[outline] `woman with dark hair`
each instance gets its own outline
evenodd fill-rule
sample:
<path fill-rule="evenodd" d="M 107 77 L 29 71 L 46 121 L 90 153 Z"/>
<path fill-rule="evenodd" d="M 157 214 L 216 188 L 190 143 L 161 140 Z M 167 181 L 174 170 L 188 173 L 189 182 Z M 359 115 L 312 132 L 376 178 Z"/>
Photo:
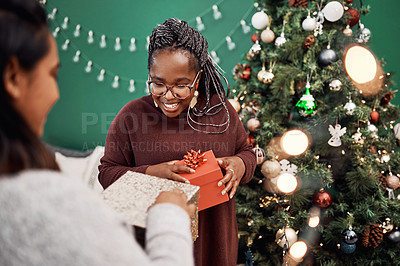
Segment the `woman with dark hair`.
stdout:
<path fill-rule="evenodd" d="M 225 174 L 218 186 L 225 184 L 226 188 L 222 190 L 222 194 L 229 193 L 229 201 L 199 212 L 199 236 L 195 243 L 195 260 L 197 266 L 224 265 L 236 265 L 238 242 L 238 233 L 235 208 L 234 195 L 239 184 L 249 182 L 254 173 L 256 163 L 255 156 L 247 141 L 247 135 L 235 111 L 226 99 L 229 92 L 229 85 L 226 93 L 221 80 L 222 75 L 214 65 L 208 51 L 208 43 L 200 33 L 185 22 L 177 19 L 168 19 L 153 29 L 150 39 L 148 53 L 148 65 L 149 73 L 148 86 L 150 95 L 132 101 L 125 105 L 116 117 L 110 127 L 105 146 L 105 154 L 101 161 L 99 176 L 100 183 L 106 188 L 129 170 L 183 182 L 189 182 L 179 174 L 194 172 L 189 167 L 173 164 L 192 149 L 204 151 L 212 150 Z"/>
<path fill-rule="evenodd" d="M 162 192 L 148 212 L 148 236 L 146 252 L 142 250 L 120 218 L 104 204 L 101 198 L 82 184 L 76 183 L 74 179 L 63 176 L 53 156 L 40 141 L 47 115 L 59 96 L 57 82 L 59 63 L 56 43 L 49 31 L 44 10 L 36 0 L 1 0 L 0 5 L 0 192 L 0 265 L 166 265 L 193 265 L 193 259 L 189 217 L 194 211 L 194 206 L 186 204 L 186 196 L 178 191 Z"/>

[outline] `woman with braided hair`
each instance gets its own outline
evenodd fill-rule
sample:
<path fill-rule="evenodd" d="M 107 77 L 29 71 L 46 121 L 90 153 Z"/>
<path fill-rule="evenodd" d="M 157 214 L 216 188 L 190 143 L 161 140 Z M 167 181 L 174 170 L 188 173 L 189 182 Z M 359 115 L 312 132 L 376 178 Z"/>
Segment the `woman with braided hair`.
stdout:
<path fill-rule="evenodd" d="M 214 65 L 208 51 L 208 43 L 200 33 L 181 20 L 172 18 L 154 28 L 151 35 L 148 50 L 148 87 L 150 95 L 131 101 L 123 107 L 111 124 L 106 141 L 105 154 L 101 160 L 99 179 L 105 189 L 129 170 L 183 182 L 189 182 L 179 173 L 190 173 L 194 171 L 185 166 L 175 165 L 173 162 L 182 158 L 191 149 L 204 151 L 212 150 L 225 174 L 218 184 L 226 186 L 221 194 L 229 193 L 229 201 L 199 212 L 199 236 L 194 245 L 195 261 L 197 266 L 224 265 L 236 265 L 238 244 L 236 215 L 234 195 L 239 184 L 249 182 L 253 175 L 256 163 L 255 156 L 247 142 L 247 135 L 236 112 L 226 99 L 229 94 L 229 85 L 226 93 L 220 77 L 226 80 Z"/>

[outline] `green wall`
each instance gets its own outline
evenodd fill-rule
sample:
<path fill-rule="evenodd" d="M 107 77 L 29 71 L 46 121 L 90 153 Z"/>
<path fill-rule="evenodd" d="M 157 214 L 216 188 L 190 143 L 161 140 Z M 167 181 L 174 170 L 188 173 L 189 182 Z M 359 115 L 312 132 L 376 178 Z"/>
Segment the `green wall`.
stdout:
<path fill-rule="evenodd" d="M 59 79 L 60 99 L 49 115 L 43 139 L 50 144 L 78 150 L 93 149 L 96 145 L 104 145 L 108 128 L 117 112 L 129 101 L 145 95 L 145 82 L 147 78 L 147 61 L 146 38 L 155 26 L 170 17 L 175 17 L 188 21 L 191 26 L 196 26 L 196 17 L 200 16 L 206 28 L 202 33 L 208 39 L 210 50 L 215 50 L 221 60 L 220 64 L 232 86 L 232 70 L 236 63 L 241 61 L 243 56 L 253 44 L 250 39 L 252 32 L 244 35 L 239 21 L 244 18 L 249 26 L 254 11 L 253 1 L 239 0 L 202 1 L 186 0 L 154 0 L 144 1 L 122 0 L 111 1 L 107 0 L 85 1 L 79 0 L 51 0 L 46 7 L 49 12 L 54 8 L 58 9 L 52 29 L 63 24 L 64 16 L 69 18 L 68 28 L 60 31 L 57 36 L 61 65 Z M 361 20 L 372 32 L 371 48 L 379 58 L 385 58 L 387 64 L 384 69 L 389 72 L 399 72 L 398 62 L 400 55 L 396 49 L 400 36 L 399 20 L 395 12 L 399 10 L 400 2 L 395 0 L 369 1 L 363 3 L 371 5 L 371 14 Z M 221 20 L 213 20 L 212 4 L 217 4 L 222 15 Z M 237 46 L 233 51 L 228 51 L 225 38 L 228 34 Z M 128 50 L 131 37 L 135 37 L 137 50 L 133 53 Z M 99 46 L 101 34 L 106 34 L 107 47 L 102 50 Z M 115 37 L 121 37 L 121 51 L 114 51 Z M 106 70 L 105 80 L 101 82 L 96 80 L 101 68 Z M 94 32 L 94 44 L 88 44 L 87 38 L 89 29 Z M 128 91 L 130 79 L 134 79 L 136 91 L 132 93 Z M 120 77 L 118 89 L 111 86 L 116 74 Z M 77 50 L 81 51 L 80 60 L 76 64 L 72 60 Z M 89 60 L 93 61 L 92 72 L 86 73 L 85 68 Z M 80 37 L 74 37 L 74 31 L 77 24 L 81 25 Z M 68 48 L 65 52 L 62 47 L 66 39 L 71 40 Z M 394 76 L 394 81 L 400 84 L 400 74 Z M 393 102 L 400 106 L 400 96 Z"/>

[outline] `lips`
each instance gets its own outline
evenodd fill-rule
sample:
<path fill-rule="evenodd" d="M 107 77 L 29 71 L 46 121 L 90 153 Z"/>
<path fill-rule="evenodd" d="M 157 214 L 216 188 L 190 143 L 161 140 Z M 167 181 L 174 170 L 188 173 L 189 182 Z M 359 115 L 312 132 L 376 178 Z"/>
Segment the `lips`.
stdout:
<path fill-rule="evenodd" d="M 166 111 L 172 112 L 177 110 L 179 105 L 179 103 L 162 103 L 163 106 Z"/>

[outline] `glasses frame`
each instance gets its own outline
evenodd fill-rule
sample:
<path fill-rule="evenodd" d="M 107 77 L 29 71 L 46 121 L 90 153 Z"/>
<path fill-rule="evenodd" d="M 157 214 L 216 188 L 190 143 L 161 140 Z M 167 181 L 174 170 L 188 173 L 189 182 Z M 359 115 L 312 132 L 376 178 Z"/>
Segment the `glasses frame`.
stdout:
<path fill-rule="evenodd" d="M 150 93 L 151 94 L 158 97 L 162 97 L 166 95 L 168 91 L 171 91 L 172 95 L 176 98 L 182 100 L 187 99 L 190 95 L 190 94 L 186 97 L 185 98 L 177 97 L 173 91 L 173 88 L 179 86 L 183 86 L 188 87 L 190 92 L 192 92 L 191 91 L 198 79 L 199 75 L 202 71 L 198 71 L 192 85 L 175 85 L 169 86 L 166 84 L 162 82 L 157 82 L 149 80 L 147 81 L 148 89 Z M 162 84 L 164 85 L 166 89 L 165 92 L 159 95 L 152 93 L 151 88 L 151 84 L 154 83 Z"/>

